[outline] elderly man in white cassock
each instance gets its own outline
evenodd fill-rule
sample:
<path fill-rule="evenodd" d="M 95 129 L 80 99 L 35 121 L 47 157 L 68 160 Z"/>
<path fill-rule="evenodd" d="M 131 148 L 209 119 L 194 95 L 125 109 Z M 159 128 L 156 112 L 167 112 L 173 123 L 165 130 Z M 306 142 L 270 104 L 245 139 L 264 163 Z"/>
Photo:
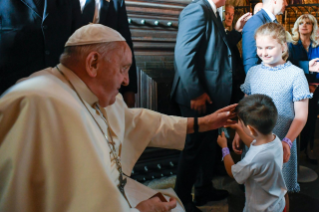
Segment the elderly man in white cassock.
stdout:
<path fill-rule="evenodd" d="M 128 71 L 132 62 L 131 50 L 121 35 L 110 28 L 97 24 L 91 24 L 78 29 L 67 42 L 59 64 L 55 67 L 42 70 L 19 82 L 4 93 L 0 100 L 0 211 L 21 211 L 28 212 L 41 211 L 60 212 L 65 211 L 84 212 L 157 211 L 184 211 L 177 198 L 158 196 L 148 199 L 157 192 L 129 178 L 128 176 L 137 160 L 147 146 L 177 149 L 183 149 L 186 133 L 211 130 L 233 122 L 229 119 L 233 117 L 234 104 L 202 118 L 184 118 L 168 116 L 145 109 L 128 109 L 118 91 L 121 85 L 129 85 Z M 173 196 L 174 192 L 168 192 Z"/>

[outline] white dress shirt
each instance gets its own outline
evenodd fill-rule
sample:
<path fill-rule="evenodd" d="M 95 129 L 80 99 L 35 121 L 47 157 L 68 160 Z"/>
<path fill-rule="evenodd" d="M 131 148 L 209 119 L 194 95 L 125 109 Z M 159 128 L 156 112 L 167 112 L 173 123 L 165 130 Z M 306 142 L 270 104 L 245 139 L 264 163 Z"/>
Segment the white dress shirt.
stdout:
<path fill-rule="evenodd" d="M 268 10 L 264 8 L 262 8 L 267 14 L 270 18 L 273 23 L 276 18 L 274 14 L 273 14 Z"/>
<path fill-rule="evenodd" d="M 217 10 L 216 6 L 212 0 L 208 0 L 209 4 L 210 4 L 215 15 L 217 18 Z"/>

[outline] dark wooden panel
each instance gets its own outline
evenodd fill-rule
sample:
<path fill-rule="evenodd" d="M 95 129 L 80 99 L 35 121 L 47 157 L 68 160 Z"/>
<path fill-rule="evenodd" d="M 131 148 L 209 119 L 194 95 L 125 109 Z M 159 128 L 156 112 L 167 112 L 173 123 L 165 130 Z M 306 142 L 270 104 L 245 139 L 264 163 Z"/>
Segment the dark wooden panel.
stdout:
<path fill-rule="evenodd" d="M 169 94 L 159 94 L 158 98 L 169 95 L 170 89 L 167 89 L 171 83 L 174 75 L 174 49 L 176 41 L 178 22 L 179 15 L 183 8 L 191 2 L 191 0 L 155 0 L 151 1 L 143 0 L 136 0 L 134 1 L 126 1 L 126 5 L 134 47 L 134 51 L 136 56 L 136 61 L 138 68 L 155 81 L 159 83 L 158 86 L 163 85 L 166 89 L 158 89 L 158 92 L 166 92 Z M 145 88 L 144 84 L 139 86 Z M 162 102 L 159 98 L 157 102 Z M 155 104 L 146 104 L 150 106 Z M 144 95 L 143 91 L 140 95 Z M 144 105 L 136 105 L 143 107 Z M 160 107 L 156 107 L 157 110 Z"/>
<path fill-rule="evenodd" d="M 134 48 L 136 63 L 138 67 L 139 90 L 137 100 L 137 106 L 152 109 L 167 114 L 174 114 L 171 109 L 169 99 L 174 73 L 174 47 L 175 47 L 179 14 L 185 6 L 189 4 L 190 0 L 154 0 L 150 1 L 142 0 L 126 1 L 126 4 Z M 150 148 L 148 148 L 141 157 L 134 168 L 133 178 L 138 180 L 143 181 L 170 175 L 175 174 L 179 155 L 179 151 Z"/>

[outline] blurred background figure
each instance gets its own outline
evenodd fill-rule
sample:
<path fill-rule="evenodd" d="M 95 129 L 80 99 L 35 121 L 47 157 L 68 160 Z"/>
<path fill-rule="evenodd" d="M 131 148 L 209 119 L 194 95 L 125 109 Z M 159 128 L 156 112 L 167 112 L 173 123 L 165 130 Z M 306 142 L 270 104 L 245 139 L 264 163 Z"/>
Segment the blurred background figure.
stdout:
<path fill-rule="evenodd" d="M 239 101 L 244 95 L 240 89 L 240 85 L 244 83 L 245 78 L 245 74 L 243 65 L 239 50 L 237 46 L 237 44 L 241 41 L 242 37 L 241 33 L 232 28 L 234 15 L 235 14 L 235 10 L 234 6 L 230 4 L 226 4 L 225 7 L 225 19 L 223 23 L 225 27 L 226 36 L 228 43 L 230 46 L 232 53 L 233 81 L 233 85 L 232 98 L 231 102 L 235 103 Z"/>
<path fill-rule="evenodd" d="M 226 30 L 227 31 L 225 32 L 233 30 L 232 29 L 232 25 L 235 13 L 235 8 L 234 6 L 230 4 L 226 4 L 225 7 L 225 15 L 224 26 Z"/>
<path fill-rule="evenodd" d="M 259 3 L 258 3 L 255 5 L 253 13 L 254 15 L 262 9 L 263 5 L 263 3 L 261 2 Z"/>
<path fill-rule="evenodd" d="M 305 150 L 308 161 L 314 164 L 318 163 L 315 156 L 313 152 L 314 142 L 314 133 L 315 133 L 318 108 L 319 92 L 317 88 L 319 81 L 319 73 L 311 73 L 309 61 L 313 61 L 314 64 L 319 57 L 319 50 L 317 38 L 317 29 L 318 31 L 317 21 L 315 17 L 309 14 L 304 14 L 299 17 L 296 21 L 292 30 L 292 43 L 289 43 L 289 60 L 304 70 L 309 84 L 309 89 L 313 94 L 313 98 L 309 100 L 308 117 L 306 125 L 301 133 L 301 137 L 300 150 Z"/>
<path fill-rule="evenodd" d="M 120 90 L 126 103 L 130 107 L 134 107 L 135 103 L 135 94 L 137 91 L 137 84 L 136 67 L 132 41 L 128 21 L 126 9 L 124 0 L 114 0 L 110 1 L 104 0 L 80 0 L 82 12 L 82 26 L 91 23 L 98 23 L 109 27 L 119 32 L 126 40 L 133 53 L 132 58 L 133 62 L 131 67 L 129 71 L 129 78 L 130 82 L 128 86 L 122 86 Z"/>
<path fill-rule="evenodd" d="M 23 1 L 1 0 L 0 5 L 1 28 L 0 33 L 0 95 L 18 80 L 28 76 L 34 72 L 50 66 L 56 65 L 59 61 L 59 57 L 63 51 L 64 45 L 69 37 L 81 24 L 81 14 L 79 0 L 27 0 Z"/>

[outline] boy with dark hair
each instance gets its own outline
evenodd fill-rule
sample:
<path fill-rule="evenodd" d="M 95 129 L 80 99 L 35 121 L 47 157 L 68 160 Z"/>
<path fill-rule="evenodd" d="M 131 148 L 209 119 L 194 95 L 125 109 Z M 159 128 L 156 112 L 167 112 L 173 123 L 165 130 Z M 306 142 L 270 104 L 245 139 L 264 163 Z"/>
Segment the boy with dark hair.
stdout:
<path fill-rule="evenodd" d="M 225 167 L 228 174 L 232 177 L 240 184 L 245 183 L 246 194 L 246 200 L 244 212 L 253 211 L 282 212 L 285 207 L 285 200 L 284 196 L 287 191 L 282 173 L 283 159 L 283 150 L 281 140 L 275 135 L 272 132 L 277 120 L 277 109 L 271 98 L 265 95 L 259 94 L 254 94 L 246 97 L 240 101 L 237 107 L 238 124 L 232 126 L 240 136 L 244 143 L 249 149 L 244 158 L 235 165 L 227 147 L 227 140 L 222 132 L 217 141 L 222 150 Z"/>

